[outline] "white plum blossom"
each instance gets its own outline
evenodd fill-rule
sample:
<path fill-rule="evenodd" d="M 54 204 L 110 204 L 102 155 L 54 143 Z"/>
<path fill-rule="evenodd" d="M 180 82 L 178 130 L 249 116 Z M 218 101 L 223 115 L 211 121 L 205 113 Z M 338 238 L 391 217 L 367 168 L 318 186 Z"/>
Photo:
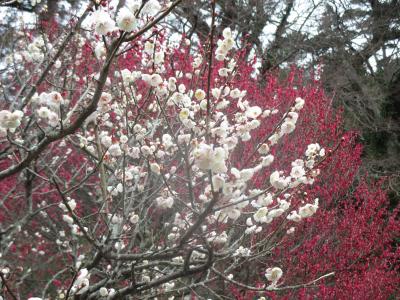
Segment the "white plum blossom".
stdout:
<path fill-rule="evenodd" d="M 236 88 L 230 91 L 230 97 L 234 98 L 235 99 L 241 97 L 241 91 L 237 88 Z"/>
<path fill-rule="evenodd" d="M 212 181 L 214 189 L 217 191 L 223 188 L 225 184 L 225 178 L 220 175 L 217 174 L 212 177 Z"/>
<path fill-rule="evenodd" d="M 251 106 L 253 107 L 248 107 L 246 111 L 246 115 L 248 118 L 255 119 L 261 115 L 262 113 L 262 111 L 260 107 L 256 106 Z"/>
<path fill-rule="evenodd" d="M 213 88 L 211 91 L 212 94 L 214 98 L 219 99 L 219 98 L 221 95 L 221 89 L 217 88 Z"/>
<path fill-rule="evenodd" d="M 195 98 L 200 101 L 204 99 L 206 95 L 204 91 L 201 89 L 197 89 L 194 95 L 195 95 Z"/>
<path fill-rule="evenodd" d="M 121 69 L 121 74 L 124 84 L 128 84 L 134 82 L 135 78 L 132 73 L 132 72 L 127 69 L 123 69 L 122 71 Z"/>
<path fill-rule="evenodd" d="M 251 218 L 247 218 L 246 221 L 246 225 L 250 227 L 251 226 L 253 226 L 253 223 Z"/>
<path fill-rule="evenodd" d="M 255 170 L 251 168 L 247 168 L 249 169 L 244 169 L 240 171 L 240 180 L 247 181 L 251 179 L 253 177 Z"/>
<path fill-rule="evenodd" d="M 265 276 L 269 282 L 270 281 L 271 281 L 273 285 L 277 285 L 276 284 L 282 276 L 283 274 L 283 270 L 278 267 L 274 267 L 272 268 L 268 268 L 266 271 Z"/>
<path fill-rule="evenodd" d="M 272 155 L 267 155 L 266 157 L 262 157 L 262 163 L 261 163 L 263 167 L 267 167 L 267 166 L 271 165 L 274 160 L 274 156 Z"/>
<path fill-rule="evenodd" d="M 282 124 L 281 129 L 281 133 L 284 134 L 288 134 L 294 131 L 296 126 L 295 123 L 290 120 L 287 120 Z"/>
<path fill-rule="evenodd" d="M 218 40 L 217 44 L 218 46 L 215 53 L 216 55 L 216 59 L 219 61 L 224 61 L 229 51 L 233 48 L 234 44 L 234 41 L 230 28 L 225 28 L 223 31 L 223 35 L 224 39 L 222 40 Z"/>
<path fill-rule="evenodd" d="M 61 61 L 60 60 L 56 60 L 54 65 L 55 67 L 55 68 L 59 69 L 62 65 Z"/>
<path fill-rule="evenodd" d="M 229 73 L 229 69 L 225 68 L 220 68 L 218 72 L 219 76 L 224 77 L 228 77 Z"/>
<path fill-rule="evenodd" d="M 150 55 L 153 55 L 155 44 L 150 41 L 146 41 L 144 47 L 145 45 L 144 50 L 144 52 Z"/>
<path fill-rule="evenodd" d="M 291 212 L 287 217 L 287 219 L 295 222 L 299 222 L 303 219 L 302 218 L 297 212 L 298 211 L 291 211 Z"/>
<path fill-rule="evenodd" d="M 100 97 L 98 104 L 99 108 L 101 112 L 104 112 L 108 110 L 111 102 L 112 100 L 112 95 L 108 93 L 105 92 L 104 91 Z"/>
<path fill-rule="evenodd" d="M 272 134 L 268 139 L 268 141 L 269 141 L 271 145 L 273 145 L 277 144 L 280 138 L 280 135 L 276 133 Z"/>
<path fill-rule="evenodd" d="M 282 215 L 285 211 L 285 210 L 281 208 L 276 208 L 278 209 L 273 209 L 269 211 L 267 217 L 271 218 L 272 219 L 276 218 Z"/>
<path fill-rule="evenodd" d="M 40 104 L 45 105 L 47 105 L 53 109 L 55 108 L 56 109 L 60 107 L 64 102 L 64 100 L 62 96 L 59 92 L 54 91 L 49 93 L 44 92 L 40 94 L 39 99 Z"/>
<path fill-rule="evenodd" d="M 162 77 L 158 74 L 155 74 L 151 75 L 150 81 L 150 85 L 154 87 L 155 87 L 161 84 L 163 81 Z"/>
<path fill-rule="evenodd" d="M 321 148 L 319 144 L 317 143 L 313 144 L 309 144 L 307 147 L 307 151 L 306 149 L 305 155 L 308 157 L 311 157 L 316 155 L 320 152 Z"/>
<path fill-rule="evenodd" d="M 13 132 L 16 128 L 20 126 L 23 115 L 24 115 L 22 111 L 18 110 L 11 112 L 7 110 L 3 110 L 1 111 L 0 112 L 0 127 L 5 128 L 3 129 L 8 129 Z"/>
<path fill-rule="evenodd" d="M 224 230 L 222 233 L 218 234 L 214 233 L 216 232 L 214 231 L 210 233 L 210 237 L 207 240 L 212 243 L 215 244 L 226 244 L 228 240 L 228 236 L 226 232 Z"/>
<path fill-rule="evenodd" d="M 107 288 L 103 287 L 102 286 L 99 290 L 99 293 L 101 297 L 105 297 L 108 296 L 108 292 Z"/>
<path fill-rule="evenodd" d="M 274 171 L 270 176 L 270 182 L 273 187 L 277 189 L 284 189 L 289 183 L 288 178 L 282 177 L 280 176 L 280 172 L 278 171 Z"/>
<path fill-rule="evenodd" d="M 273 202 L 273 197 L 271 193 L 266 194 L 268 195 L 262 195 L 258 197 L 256 201 L 252 202 L 252 205 L 255 207 L 259 207 L 264 206 L 266 207 L 272 204 Z"/>
<path fill-rule="evenodd" d="M 115 28 L 115 23 L 112 19 L 110 15 L 106 12 L 102 10 L 98 10 L 93 13 L 93 19 L 95 30 L 96 33 L 100 35 L 105 35 L 114 30 Z"/>
<path fill-rule="evenodd" d="M 286 233 L 289 234 L 293 234 L 295 231 L 295 227 L 290 227 L 287 231 Z"/>
<path fill-rule="evenodd" d="M 134 30 L 137 26 L 137 21 L 135 16 L 133 12 L 127 7 L 122 7 L 119 11 L 116 19 L 119 30 L 120 29 L 123 31 L 130 32 Z"/>
<path fill-rule="evenodd" d="M 116 156 L 121 156 L 123 152 L 122 151 L 119 145 L 120 144 L 115 144 L 111 145 L 108 149 L 108 153 L 109 152 L 111 156 L 118 157 Z"/>
<path fill-rule="evenodd" d="M 208 106 L 207 100 L 202 100 L 200 103 L 200 108 L 203 110 L 207 110 L 207 106 Z"/>
<path fill-rule="evenodd" d="M 303 167 L 298 165 L 299 166 L 296 166 L 292 167 L 291 174 L 290 172 L 291 177 L 295 178 L 296 179 L 303 177 L 305 175 L 305 171 Z"/>
<path fill-rule="evenodd" d="M 253 225 L 254 226 L 247 227 L 244 233 L 247 235 L 254 234 L 252 233 L 257 233 L 261 232 L 262 228 L 261 226 Z"/>
<path fill-rule="evenodd" d="M 195 159 L 195 163 L 200 169 L 205 170 L 210 170 L 216 173 L 223 173 L 227 172 L 227 168 L 225 164 L 226 156 L 226 152 L 224 148 L 218 147 L 214 148 L 213 145 L 210 145 L 202 143 L 194 150 L 193 155 Z"/>
<path fill-rule="evenodd" d="M 309 203 L 299 208 L 299 210 L 298 214 L 303 218 L 311 217 L 314 213 L 315 214 L 318 208 L 319 204 L 319 200 L 317 197 L 314 201 L 314 205 Z"/>
<path fill-rule="evenodd" d="M 290 202 L 278 198 L 277 201 L 279 204 L 279 209 L 281 209 L 285 211 L 288 210 L 289 206 L 290 208 Z"/>
<path fill-rule="evenodd" d="M 233 255 L 236 256 L 243 257 L 247 257 L 251 255 L 251 250 L 248 248 L 242 247 L 244 246 L 239 246 L 238 250 L 237 248 Z"/>
<path fill-rule="evenodd" d="M 165 148 L 167 150 L 172 146 L 173 146 L 174 143 L 173 143 L 171 135 L 167 134 L 164 134 L 162 137 L 162 141 Z"/>
<path fill-rule="evenodd" d="M 59 124 L 60 120 L 59 115 L 56 113 L 51 111 L 48 116 L 48 121 L 49 125 L 55 127 Z"/>
<path fill-rule="evenodd" d="M 230 38 L 232 37 L 232 33 L 230 28 L 228 27 L 224 29 L 223 32 L 223 37 L 226 38 Z"/>
<path fill-rule="evenodd" d="M 102 136 L 100 140 L 101 140 L 101 143 L 104 147 L 109 148 L 112 144 L 112 138 L 110 136 L 106 135 L 105 135 L 103 136 Z"/>
<path fill-rule="evenodd" d="M 72 225 L 74 222 L 73 218 L 68 215 L 63 215 L 63 219 L 67 224 Z"/>
<path fill-rule="evenodd" d="M 43 106 L 41 107 L 36 111 L 37 115 L 41 118 L 46 119 L 48 118 L 51 112 L 48 108 L 48 107 Z"/>
<path fill-rule="evenodd" d="M 82 268 L 84 269 L 81 269 L 78 276 L 74 282 L 72 289 L 73 293 L 78 292 L 79 294 L 83 293 L 88 290 L 90 284 L 89 282 L 90 274 L 86 268 Z"/>
<path fill-rule="evenodd" d="M 185 121 L 189 118 L 190 114 L 190 110 L 188 108 L 184 108 L 180 111 L 179 116 L 179 117 L 182 123 L 183 122 Z"/>
<path fill-rule="evenodd" d="M 170 196 L 168 197 L 158 197 L 156 200 L 157 206 L 160 208 L 165 209 L 170 208 L 172 207 L 174 203 L 174 199 Z"/>
<path fill-rule="evenodd" d="M 304 99 L 303 99 L 299 97 L 298 96 L 295 100 L 295 109 L 297 110 L 301 110 L 304 106 L 305 102 Z"/>
<path fill-rule="evenodd" d="M 196 69 L 200 67 L 203 60 L 201 56 L 196 56 L 194 59 L 193 64 L 193 68 Z"/>
<path fill-rule="evenodd" d="M 141 0 L 126 0 L 125 3 L 126 7 L 128 7 L 132 12 L 136 13 L 140 7 L 142 2 Z"/>
<path fill-rule="evenodd" d="M 5 128 L 1 127 L 0 128 L 0 137 L 6 137 L 7 135 L 7 130 Z"/>
<path fill-rule="evenodd" d="M 256 222 L 260 222 L 263 223 L 267 222 L 268 207 L 262 207 L 257 210 L 257 211 L 253 216 L 253 217 Z"/>
<path fill-rule="evenodd" d="M 132 224 L 137 224 L 139 221 L 139 217 L 138 215 L 133 213 L 130 217 L 129 220 Z"/>
<path fill-rule="evenodd" d="M 159 164 L 155 163 L 151 163 L 150 166 L 151 171 L 156 174 L 160 174 L 160 172 L 161 168 L 160 168 Z"/>
<path fill-rule="evenodd" d="M 270 148 L 267 143 L 264 143 L 259 147 L 258 152 L 263 155 L 264 153 L 264 155 L 269 153 L 270 149 Z"/>
<path fill-rule="evenodd" d="M 68 201 L 68 205 L 72 211 L 74 211 L 77 205 L 76 201 L 73 199 L 72 199 Z M 68 212 L 69 211 L 67 207 L 64 203 L 60 203 L 59 206 L 64 212 Z"/>
<path fill-rule="evenodd" d="M 100 42 L 96 44 L 94 51 L 95 55 L 97 59 L 101 59 L 102 57 L 106 55 L 106 50 L 102 42 Z"/>
<path fill-rule="evenodd" d="M 290 111 L 292 112 L 288 112 L 288 116 L 287 120 L 289 120 L 293 122 L 295 124 L 296 124 L 299 116 L 297 112 Z"/>
<path fill-rule="evenodd" d="M 121 137 L 120 135 L 120 141 L 122 144 L 126 144 L 127 143 L 129 139 L 126 135 L 122 135 Z"/>
<path fill-rule="evenodd" d="M 177 87 L 176 86 L 176 78 L 174 77 L 170 77 L 168 80 L 168 90 L 172 92 L 176 91 Z"/>
<path fill-rule="evenodd" d="M 159 65 L 163 63 L 165 58 L 165 56 L 164 51 L 159 51 L 155 53 L 154 58 L 154 63 L 157 65 Z"/>
<path fill-rule="evenodd" d="M 161 9 L 161 7 L 160 3 L 156 0 L 150 0 L 146 2 L 142 9 L 141 13 L 149 15 L 154 15 L 158 13 Z"/>
<path fill-rule="evenodd" d="M 301 159 L 297 159 L 291 163 L 292 167 L 294 167 L 299 166 L 304 167 L 304 165 L 305 165 L 303 160 Z"/>
<path fill-rule="evenodd" d="M 153 150 L 149 147 L 147 145 L 143 145 L 140 149 L 142 153 L 144 156 L 148 156 L 152 154 L 153 152 Z"/>

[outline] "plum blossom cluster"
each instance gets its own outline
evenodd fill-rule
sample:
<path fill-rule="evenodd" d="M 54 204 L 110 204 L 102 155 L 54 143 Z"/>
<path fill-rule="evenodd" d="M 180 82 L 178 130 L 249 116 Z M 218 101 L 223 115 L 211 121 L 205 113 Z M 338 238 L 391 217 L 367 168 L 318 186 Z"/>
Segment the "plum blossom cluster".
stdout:
<path fill-rule="evenodd" d="M 62 203 L 59 204 L 59 207 L 63 210 L 64 214 L 62 216 L 62 220 L 70 227 L 70 231 L 72 235 L 77 236 L 82 236 L 83 234 L 82 229 L 88 232 L 88 228 L 86 227 L 81 228 L 75 223 L 74 218 L 70 215 L 73 214 L 77 206 L 76 200 L 68 198 L 66 204 Z M 62 244 L 61 240 L 59 243 Z"/>
<path fill-rule="evenodd" d="M 13 132 L 21 125 L 21 121 L 24 115 L 22 111 L 18 110 L 11 112 L 8 110 L 3 110 L 1 111 L 0 112 L 0 137 L 5 137 L 7 134 L 7 129 L 8 131 Z"/>
<path fill-rule="evenodd" d="M 304 157 L 294 160 L 289 171 L 269 170 L 276 157 L 272 151 L 282 138 L 294 131 L 305 102 L 303 98 L 296 98 L 274 131 L 263 142 L 256 144 L 252 160 L 246 165 L 236 164 L 230 160 L 239 144 L 252 141 L 252 132 L 270 117 L 280 113 L 276 108 L 265 109 L 252 105 L 247 97 L 247 91 L 227 85 L 214 84 L 208 100 L 206 89 L 199 87 L 191 87 L 184 83 L 187 79 L 192 80 L 193 74 L 199 76 L 202 58 L 198 56 L 194 58 L 192 75 L 176 69 L 173 77 L 167 73 L 161 44 L 147 41 L 143 46 L 144 69 L 124 69 L 116 73 L 116 80 L 120 80 L 129 91 L 120 102 L 110 92 L 102 92 L 97 110 L 91 118 L 100 130 L 97 137 L 88 132 L 80 138 L 80 145 L 94 155 L 102 155 L 106 153 L 109 165 L 115 168 L 107 187 L 108 196 L 117 201 L 123 195 L 143 195 L 151 186 L 157 190 L 152 193 L 151 208 L 162 210 L 164 215 L 185 203 L 171 221 L 164 225 L 170 228 L 166 242 L 169 247 L 176 247 L 186 232 L 195 225 L 199 213 L 218 198 L 218 202 L 201 227 L 208 242 L 217 247 L 232 248 L 233 257 L 248 257 L 252 255 L 252 250 L 243 246 L 237 247 L 231 242 L 227 231 L 218 229 L 218 224 L 231 224 L 235 222 L 244 222 L 244 235 L 260 234 L 268 223 L 280 218 L 298 222 L 315 214 L 318 207 L 318 199 L 312 204 L 306 204 L 290 212 L 292 195 L 291 191 L 313 183 L 319 172 L 315 167 L 325 154 L 323 149 L 317 144 L 309 144 Z M 128 202 L 124 211 L 109 216 L 113 236 L 117 236 L 146 222 L 133 203 Z M 218 69 L 219 78 L 224 78 L 229 74 L 233 74 L 236 62 L 229 57 L 231 32 L 227 29 L 215 55 L 223 55 L 228 64 Z M 155 120 L 137 121 L 129 109 L 130 105 L 140 106 L 145 101 L 147 113 L 158 116 Z M 259 173 L 270 172 L 270 180 L 264 188 L 252 188 L 252 179 Z M 277 284 L 283 273 L 277 266 L 267 270 L 266 275 L 272 286 Z M 122 240 L 114 244 L 115 251 L 124 251 L 128 245 Z M 180 183 L 181 177 L 188 178 L 185 184 Z M 156 274 L 151 273 L 145 276 L 159 278 Z M 234 106 L 235 114 L 227 113 Z M 151 72 L 147 66 L 156 67 Z M 110 123 L 111 113 L 115 121 Z M 143 90 L 136 89 L 143 84 Z M 201 242 L 195 239 L 192 243 Z"/>
<path fill-rule="evenodd" d="M 318 199 L 317 197 L 314 201 L 314 205 L 309 203 L 305 205 L 300 207 L 298 211 L 292 211 L 287 217 L 288 220 L 291 220 L 295 222 L 300 222 L 303 218 L 307 218 L 312 216 L 313 215 L 314 215 L 318 208 Z"/>
<path fill-rule="evenodd" d="M 266 271 L 265 276 L 269 282 L 270 281 L 271 281 L 271 285 L 267 288 L 271 289 L 275 287 L 282 276 L 283 275 L 283 271 L 278 267 L 274 267 L 272 268 L 268 268 Z"/>
<path fill-rule="evenodd" d="M 152 0 L 146 1 L 142 7 L 141 3 L 143 2 L 136 0 L 126 0 L 124 6 L 118 10 L 115 20 L 111 17 L 112 13 L 108 11 L 101 9 L 95 11 L 92 16 L 92 21 L 95 32 L 100 35 L 106 35 L 116 30 L 120 30 L 128 33 L 133 31 L 137 29 L 139 25 L 143 22 L 144 17 L 154 16 L 159 13 L 162 9 L 161 4 L 156 0 Z"/>
<path fill-rule="evenodd" d="M 102 92 L 97 109 L 87 121 L 95 124 L 99 131 L 96 136 L 90 132 L 79 135 L 79 146 L 98 157 L 106 155 L 107 163 L 115 170 L 108 177 L 106 192 L 108 197 L 116 202 L 123 196 L 131 195 L 136 198 L 147 191 L 151 185 L 155 190 L 152 194 L 152 207 L 167 212 L 181 203 L 187 204 L 167 226 L 172 226 L 166 242 L 171 247 L 175 247 L 184 234 L 195 225 L 198 214 L 218 197 L 218 204 L 204 222 L 202 229 L 208 242 L 215 246 L 232 248 L 233 256 L 251 257 L 251 248 L 231 246 L 228 231 L 218 229 L 217 224 L 230 224 L 244 219 L 245 235 L 260 234 L 266 225 L 283 216 L 292 221 L 299 222 L 303 218 L 312 216 L 318 208 L 318 200 L 313 204 L 307 204 L 289 213 L 292 195 L 290 191 L 302 185 L 312 184 L 319 171 L 313 168 L 324 155 L 324 150 L 317 144 L 309 145 L 304 157 L 293 161 L 290 172 L 268 169 L 277 157 L 270 152 L 280 139 L 293 132 L 304 104 L 304 99 L 296 98 L 280 123 L 267 139 L 256 145 L 253 159 L 246 165 L 238 165 L 230 160 L 239 144 L 252 141 L 252 132 L 271 116 L 280 113 L 275 108 L 263 109 L 250 103 L 246 91 L 227 85 L 215 85 L 211 88 L 210 99 L 206 99 L 207 92 L 202 87 L 192 88 L 182 82 L 191 76 L 185 76 L 183 71 L 176 70 L 174 76 L 167 75 L 161 44 L 147 41 L 143 47 L 143 58 L 146 66 L 156 66 L 156 72 L 150 72 L 146 67 L 142 69 L 124 69 L 116 73 L 115 80 L 120 80 L 131 91 L 120 101 L 109 91 Z M 57 92 L 43 92 L 35 98 L 36 112 L 38 117 L 54 127 L 60 124 L 60 109 L 69 103 Z M 127 202 L 124 211 L 108 215 L 111 236 L 115 238 L 145 222 L 141 211 L 135 208 L 134 202 Z M 223 66 L 218 70 L 219 77 L 223 78 L 233 73 L 236 63 L 228 54 L 232 47 L 230 30 L 226 29 L 215 55 L 228 61 L 227 67 Z M 156 120 L 136 121 L 129 105 L 139 105 L 147 101 L 146 112 L 158 116 Z M 64 204 L 59 204 L 65 213 L 62 218 L 68 225 L 73 235 L 79 236 L 83 234 Z M 269 184 L 262 189 L 252 187 L 252 179 L 261 172 L 270 172 Z M 83 271 L 74 284 L 76 291 L 84 292 L 89 289 L 89 278 Z M 117 22 L 128 31 L 131 25 L 128 8 L 124 8 L 117 17 Z M 275 287 L 283 272 L 275 267 L 266 271 L 267 278 Z M 96 30 L 105 34 L 112 21 L 104 17 L 97 24 Z M 114 243 L 114 251 L 123 252 L 128 245 L 122 240 Z M 194 75 L 199 74 L 201 58 L 197 57 L 192 65 Z M 72 212 L 76 206 L 75 200 L 69 200 L 68 205 Z M 190 182 L 179 184 L 181 176 L 186 176 Z M 236 107 L 236 112 L 230 116 L 227 110 Z M 145 84 L 142 91 L 135 87 Z M 152 273 L 146 276 L 160 276 Z M 106 290 L 102 289 L 101 293 L 106 295 Z"/>
<path fill-rule="evenodd" d="M 216 52 L 216 59 L 220 61 L 226 60 L 225 59 L 229 51 L 233 48 L 234 44 L 234 40 L 232 36 L 232 33 L 230 28 L 225 28 L 223 31 L 223 39 L 218 40 Z"/>
<path fill-rule="evenodd" d="M 57 91 L 53 91 L 48 93 L 43 92 L 39 95 L 35 94 L 32 100 L 32 105 L 36 106 L 36 114 L 39 119 L 43 121 L 46 125 L 50 125 L 52 127 L 56 127 L 60 125 L 61 120 L 60 116 L 63 106 L 68 105 L 68 100 L 65 100 L 61 94 Z"/>
<path fill-rule="evenodd" d="M 218 263 L 214 258 L 234 262 L 258 257 L 258 249 L 252 245 L 251 239 L 264 233 L 276 222 L 293 225 L 290 230 L 292 234 L 297 223 L 316 214 L 319 204 L 318 199 L 297 205 L 297 192 L 307 185 L 312 185 L 320 172 L 318 166 L 325 156 L 325 150 L 317 143 L 310 144 L 302 155 L 288 165 L 279 168 L 279 143 L 294 132 L 305 104 L 304 98 L 294 96 L 286 110 L 255 105 L 249 91 L 234 82 L 238 63 L 233 52 L 234 42 L 230 28 L 224 29 L 214 56 L 216 64 L 208 66 L 216 75 L 208 82 L 204 80 L 206 55 L 199 51 L 193 55 L 188 50 L 189 64 L 185 66 L 174 63 L 174 53 L 164 40 L 155 38 L 151 32 L 132 46 L 130 56 L 121 50 L 130 48 L 129 34 L 137 31 L 171 4 L 161 4 L 156 0 L 141 1 L 127 0 L 120 9 L 100 7 L 91 14 L 95 34 L 82 43 L 93 51 L 96 63 L 110 53 L 109 47 L 113 38 L 112 33 L 120 31 L 121 49 L 115 49 L 121 58 L 106 76 L 96 69 L 87 77 L 73 77 L 74 82 L 82 85 L 78 91 L 84 91 L 78 96 L 57 91 L 57 84 L 35 93 L 23 111 L 0 110 L 0 137 L 18 135 L 17 130 L 25 119 L 27 127 L 32 121 L 36 126 L 30 133 L 63 137 L 56 147 L 74 147 L 74 153 L 85 153 L 85 160 L 79 167 L 83 174 L 73 174 L 61 189 L 55 179 L 55 172 L 47 175 L 48 169 L 41 170 L 50 183 L 54 182 L 63 199 L 56 205 L 63 228 L 58 231 L 56 243 L 67 256 L 74 258 L 75 276 L 69 289 L 71 294 L 115 299 L 128 288 L 112 284 L 120 279 L 123 283 L 128 276 L 136 276 L 138 290 L 148 288 L 152 293 L 171 292 L 180 287 L 180 281 L 173 279 L 164 282 L 164 274 L 182 274 L 180 270 L 191 273 Z M 91 246 L 107 264 L 103 271 L 90 270 L 89 258 L 82 254 Z M 81 112 L 91 107 L 90 102 L 97 94 L 94 109 L 88 112 L 78 131 L 66 134 L 63 130 L 75 121 Z M 278 266 L 265 269 L 265 275 L 271 289 L 278 286 L 283 272 Z M 29 47 L 30 61 L 42 60 L 44 41 L 37 39 Z M 272 118 L 283 117 L 263 139 L 256 139 L 254 133 Z M 253 145 L 252 151 L 243 162 L 235 158 L 240 149 L 249 144 Z M 87 198 L 66 195 L 80 190 L 85 185 Z M 270 179 L 257 186 L 254 180 L 260 175 Z M 38 146 L 32 139 L 26 138 L 31 150 Z M 62 156 L 70 159 L 74 157 L 69 148 Z M 43 212 L 40 216 L 50 220 L 50 214 Z M 152 287 L 153 282 L 163 282 L 158 287 Z M 57 61 L 54 66 L 58 69 L 61 63 Z M 67 292 L 60 288 L 60 295 Z M 45 163 L 52 164 L 57 158 Z"/>
<path fill-rule="evenodd" d="M 17 55 L 17 60 L 18 62 L 22 62 L 22 58 L 24 58 L 27 62 L 32 63 L 38 63 L 42 61 L 45 57 L 46 52 L 52 50 L 52 44 L 46 41 L 42 36 L 37 36 L 39 37 L 34 37 L 32 41 L 28 46 L 26 50 L 20 52 L 22 53 Z"/>

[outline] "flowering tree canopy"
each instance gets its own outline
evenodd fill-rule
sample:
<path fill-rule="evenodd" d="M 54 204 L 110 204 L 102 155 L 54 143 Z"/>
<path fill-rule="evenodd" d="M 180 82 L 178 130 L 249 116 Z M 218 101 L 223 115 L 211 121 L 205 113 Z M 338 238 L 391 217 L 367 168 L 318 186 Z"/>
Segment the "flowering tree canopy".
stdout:
<path fill-rule="evenodd" d="M 379 183 L 353 182 L 360 163 L 361 148 L 355 141 L 356 133 L 343 133 L 340 110 L 335 112 L 317 80 L 304 80 L 302 72 L 294 69 L 283 82 L 275 75 L 264 76 L 262 85 L 253 60 L 246 59 L 241 49 L 236 48 L 230 27 L 225 28 L 220 36 L 215 36 L 215 2 L 209 39 L 199 44 L 181 37 L 176 38 L 159 24 L 182 0 L 168 2 L 128 0 L 118 9 L 107 1 L 91 2 L 79 18 L 71 20 L 69 32 L 61 32 L 56 22 L 44 24 L 45 32 L 30 30 L 21 31 L 21 37 L 30 43 L 16 43 L 16 49 L 7 60 L 3 81 L 0 117 L 0 137 L 1 241 L 0 256 L 1 294 L 6 299 L 171 299 L 185 296 L 200 299 L 288 297 L 364 298 L 395 295 L 399 279 L 396 261 L 398 254 L 394 239 L 400 230 L 394 212 L 389 212 Z"/>

